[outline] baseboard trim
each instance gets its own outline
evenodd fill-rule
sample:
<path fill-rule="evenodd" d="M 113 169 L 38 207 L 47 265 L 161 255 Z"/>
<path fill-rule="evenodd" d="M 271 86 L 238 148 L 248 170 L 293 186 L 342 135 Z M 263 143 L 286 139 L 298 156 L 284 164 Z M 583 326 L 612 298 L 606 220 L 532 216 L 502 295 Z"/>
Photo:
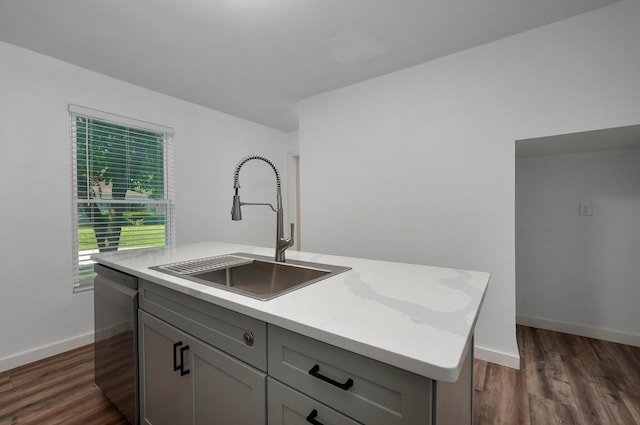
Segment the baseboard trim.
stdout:
<path fill-rule="evenodd" d="M 508 367 L 519 370 L 520 368 L 520 356 L 502 352 L 496 350 L 490 349 L 484 347 L 480 347 L 476 345 L 474 348 L 474 358 L 479 360 L 483 360 L 492 363 Z"/>
<path fill-rule="evenodd" d="M 94 342 L 94 331 L 86 334 L 48 345 L 0 359 L 0 372 L 3 372 L 36 361 L 87 345 Z"/>
<path fill-rule="evenodd" d="M 613 342 L 633 346 L 640 347 L 640 335 L 631 334 L 605 329 L 554 320 L 531 316 L 516 315 L 516 324 L 527 326 L 554 331 Z"/>

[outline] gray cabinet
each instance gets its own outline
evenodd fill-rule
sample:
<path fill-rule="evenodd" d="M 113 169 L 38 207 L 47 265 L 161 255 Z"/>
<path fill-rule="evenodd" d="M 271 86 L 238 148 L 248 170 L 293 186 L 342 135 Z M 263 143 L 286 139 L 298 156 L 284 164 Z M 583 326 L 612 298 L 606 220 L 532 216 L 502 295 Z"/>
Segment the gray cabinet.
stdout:
<path fill-rule="evenodd" d="M 141 423 L 156 425 L 220 424 L 229 425 L 302 425 L 312 424 L 335 425 L 467 425 L 471 423 L 473 350 L 470 340 L 460 381 L 453 383 L 441 383 L 258 320 L 152 283 L 140 280 L 139 347 L 141 410 Z"/>
<path fill-rule="evenodd" d="M 205 343 L 194 337 L 145 312 L 139 311 L 141 419 L 142 423 L 154 425 L 199 424 L 254 425 L 265 424 L 266 374 Z"/>

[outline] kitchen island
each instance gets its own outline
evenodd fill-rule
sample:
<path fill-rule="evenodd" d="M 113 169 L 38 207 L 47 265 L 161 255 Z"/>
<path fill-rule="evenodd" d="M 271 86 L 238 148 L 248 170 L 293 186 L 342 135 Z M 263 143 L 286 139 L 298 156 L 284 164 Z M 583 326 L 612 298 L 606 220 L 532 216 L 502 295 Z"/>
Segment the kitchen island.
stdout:
<path fill-rule="evenodd" d="M 191 343 L 177 346 L 179 337 L 173 334 L 173 367 L 183 372 L 193 367 L 197 359 L 181 358 L 187 347 L 203 341 L 211 345 L 226 364 L 249 368 L 256 373 L 250 379 L 257 382 L 250 394 L 260 406 L 260 396 L 267 399 L 266 417 L 269 423 L 296 423 L 295 404 L 310 406 L 299 423 L 396 423 L 400 424 L 471 423 L 473 332 L 489 279 L 489 273 L 292 251 L 287 252 L 288 259 L 350 267 L 347 271 L 265 301 L 150 269 L 159 265 L 239 252 L 271 256 L 273 251 L 267 248 L 212 242 L 170 248 L 106 253 L 92 256 L 98 263 L 138 278 L 141 283 L 140 355 L 141 423 L 153 423 L 144 410 L 157 405 L 145 391 L 146 368 L 155 358 L 157 350 L 145 350 L 145 337 L 160 332 L 160 325 L 172 326 L 171 332 L 182 332 Z M 236 340 L 242 349 L 224 341 Z M 245 323 L 236 330 L 230 329 L 237 323 Z M 192 414 L 187 422 L 199 422 Z M 220 390 L 208 389 L 222 397 Z M 197 403 L 198 394 L 189 403 Z"/>

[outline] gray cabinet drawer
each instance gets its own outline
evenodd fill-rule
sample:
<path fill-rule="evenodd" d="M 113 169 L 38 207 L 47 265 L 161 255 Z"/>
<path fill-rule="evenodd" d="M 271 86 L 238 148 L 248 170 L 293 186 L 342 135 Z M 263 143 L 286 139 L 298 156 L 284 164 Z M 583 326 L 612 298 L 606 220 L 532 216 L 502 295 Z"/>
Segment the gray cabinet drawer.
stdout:
<path fill-rule="evenodd" d="M 140 284 L 140 308 L 160 318 L 211 345 L 263 371 L 267 371 L 267 352 L 266 323 L 210 303 L 152 283 L 141 279 Z M 248 344 L 244 341 L 249 335 L 252 342 Z"/>
<path fill-rule="evenodd" d="M 310 416 L 318 422 L 327 425 L 360 425 L 360 423 L 353 420 L 285 385 L 271 378 L 267 378 L 268 406 L 268 425 L 308 425 Z"/>
<path fill-rule="evenodd" d="M 433 381 L 420 376 L 283 329 L 269 324 L 269 341 L 268 358 L 269 375 L 357 421 L 370 425 L 431 425 Z M 312 369 L 332 383 L 309 373 Z M 337 384 L 347 384 L 342 389 Z"/>

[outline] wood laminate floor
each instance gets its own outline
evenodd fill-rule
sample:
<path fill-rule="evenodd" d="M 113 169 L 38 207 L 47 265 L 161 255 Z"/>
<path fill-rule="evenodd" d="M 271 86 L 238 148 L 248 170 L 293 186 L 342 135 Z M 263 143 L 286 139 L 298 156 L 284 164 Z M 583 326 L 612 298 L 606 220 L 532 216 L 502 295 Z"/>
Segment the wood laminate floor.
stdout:
<path fill-rule="evenodd" d="M 128 423 L 124 418 L 102 394 L 100 390 L 94 383 L 94 348 L 92 344 L 84 347 L 1 373 L 0 374 L 0 425 L 37 425 L 124 425 Z"/>
<path fill-rule="evenodd" d="M 518 326 L 517 335 L 521 358 L 521 370 L 516 370 L 476 360 L 474 365 L 475 392 L 474 425 L 640 425 L 640 348 L 617 344 L 538 329 Z M 94 375 L 93 344 L 66 353 L 8 371 L 0 373 L 0 425 L 126 425 L 126 421 L 93 383 Z"/>
<path fill-rule="evenodd" d="M 475 399 L 474 404 L 474 425 L 640 425 L 640 348 L 534 328 L 517 326 L 517 336 L 521 359 L 520 371 L 476 360 L 474 364 Z"/>

